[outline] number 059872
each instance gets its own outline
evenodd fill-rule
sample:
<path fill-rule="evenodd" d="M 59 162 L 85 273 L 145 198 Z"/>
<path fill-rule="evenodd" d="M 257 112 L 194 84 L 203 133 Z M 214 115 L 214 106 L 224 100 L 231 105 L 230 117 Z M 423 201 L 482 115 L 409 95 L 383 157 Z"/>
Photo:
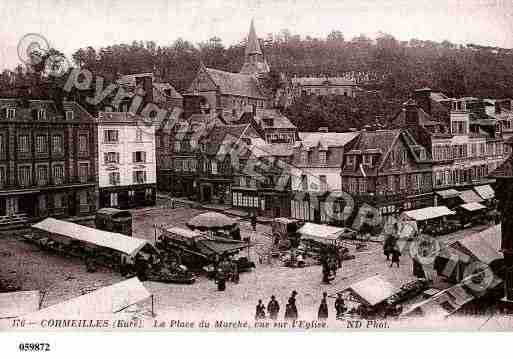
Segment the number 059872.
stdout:
<path fill-rule="evenodd" d="M 48 343 L 20 343 L 18 346 L 19 351 L 50 351 L 50 344 Z"/>

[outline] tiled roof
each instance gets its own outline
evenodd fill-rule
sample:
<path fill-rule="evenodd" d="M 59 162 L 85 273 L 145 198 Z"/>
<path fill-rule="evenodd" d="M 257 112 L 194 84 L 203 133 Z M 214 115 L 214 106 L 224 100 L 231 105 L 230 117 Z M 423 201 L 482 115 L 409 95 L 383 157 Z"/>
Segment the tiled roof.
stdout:
<path fill-rule="evenodd" d="M 356 86 L 356 81 L 354 80 L 341 77 L 295 77 L 291 79 L 293 84 L 304 86 L 321 86 L 325 84 L 333 86 Z"/>
<path fill-rule="evenodd" d="M 154 82 L 153 84 L 154 90 L 160 91 L 164 96 L 168 96 L 163 92 L 166 90 L 170 90 L 170 96 L 168 97 L 175 99 L 181 99 L 184 97 L 179 93 L 178 93 L 174 87 L 171 84 L 167 83 Z"/>
<path fill-rule="evenodd" d="M 319 145 L 323 148 L 327 149 L 331 147 L 341 147 L 345 145 L 351 141 L 359 135 L 359 132 L 300 132 L 299 135 L 302 145 L 307 148 L 311 148 L 315 147 Z"/>
<path fill-rule="evenodd" d="M 73 101 L 63 101 L 61 112 L 52 100 L 28 100 L 28 107 L 26 107 L 21 99 L 10 99 L 0 99 L 0 119 L 5 119 L 4 108 L 16 108 L 16 120 L 36 121 L 35 115 L 33 111 L 43 108 L 46 110 L 46 116 L 47 120 L 65 120 L 65 111 L 74 111 L 74 120 L 79 121 L 93 121 L 94 117 L 79 104 Z"/>
<path fill-rule="evenodd" d="M 237 142 L 241 137 L 246 130 L 250 124 L 244 124 L 242 125 L 218 125 L 214 126 L 210 132 L 206 136 L 204 142 L 206 145 L 206 153 L 212 155 L 217 155 L 223 145 L 229 146 Z"/>
<path fill-rule="evenodd" d="M 255 120 L 259 126 L 260 126 L 264 129 L 269 128 L 296 129 L 296 126 L 285 116 L 277 109 L 256 109 Z M 271 118 L 273 119 L 273 126 L 267 126 L 264 119 Z"/>
<path fill-rule="evenodd" d="M 207 73 L 218 87 L 220 92 L 224 94 L 247 97 L 262 99 L 266 99 L 266 97 L 261 90 L 259 86 L 258 81 L 255 77 L 249 75 L 233 73 L 214 69 L 206 68 Z"/>

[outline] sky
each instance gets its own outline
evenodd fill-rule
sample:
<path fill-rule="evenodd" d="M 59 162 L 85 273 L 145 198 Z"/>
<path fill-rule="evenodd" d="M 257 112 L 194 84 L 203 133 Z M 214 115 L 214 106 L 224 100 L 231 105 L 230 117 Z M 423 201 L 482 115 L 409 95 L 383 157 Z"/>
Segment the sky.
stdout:
<path fill-rule="evenodd" d="M 391 34 L 399 40 L 408 40 L 412 38 L 437 41 L 448 40 L 455 43 L 475 43 L 483 45 L 513 48 L 513 1 L 509 0 L 350 0 L 134 0 L 0 0 L 0 69 L 13 67 L 20 62 L 17 55 L 17 44 L 26 33 L 37 33 L 46 38 L 51 46 L 60 50 L 69 56 L 80 47 L 92 46 L 96 48 L 116 43 L 153 40 L 159 45 L 166 45 L 181 37 L 194 43 L 205 41 L 214 36 L 220 37 L 227 46 L 241 41 L 247 35 L 250 21 L 253 17 L 258 37 L 265 38 L 268 33 L 277 33 L 284 29 L 303 36 L 324 37 L 332 30 L 341 30 L 347 40 L 361 33 L 373 38 L 381 31 Z"/>

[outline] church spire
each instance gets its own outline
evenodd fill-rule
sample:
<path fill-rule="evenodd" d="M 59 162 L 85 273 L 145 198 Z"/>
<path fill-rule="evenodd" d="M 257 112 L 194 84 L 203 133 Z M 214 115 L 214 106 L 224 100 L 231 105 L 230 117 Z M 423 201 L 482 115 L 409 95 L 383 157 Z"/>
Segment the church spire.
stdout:
<path fill-rule="evenodd" d="M 240 73 L 245 74 L 259 76 L 265 73 L 269 72 L 269 67 L 264 58 L 255 29 L 253 20 L 251 20 L 250 26 L 245 52 L 245 60 L 242 68 Z"/>
<path fill-rule="evenodd" d="M 256 31 L 255 31 L 253 19 L 252 18 L 250 25 L 249 36 L 248 34 L 246 49 L 245 48 L 245 53 L 246 57 L 253 55 L 263 55 L 260 46 L 258 39 L 256 35 Z"/>

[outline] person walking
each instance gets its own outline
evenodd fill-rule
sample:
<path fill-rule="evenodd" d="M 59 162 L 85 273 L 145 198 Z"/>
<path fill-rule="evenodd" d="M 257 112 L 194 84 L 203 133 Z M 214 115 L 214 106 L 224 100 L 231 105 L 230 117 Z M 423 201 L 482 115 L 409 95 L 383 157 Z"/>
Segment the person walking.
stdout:
<path fill-rule="evenodd" d="M 337 294 L 337 298 L 335 301 L 336 318 L 338 319 L 342 318 L 343 315 L 346 309 L 345 307 L 345 303 L 341 293 L 339 293 Z"/>
<path fill-rule="evenodd" d="M 318 319 L 319 321 L 323 321 L 327 319 L 328 317 L 328 312 L 327 297 L 327 293 L 325 292 L 324 291 L 318 311 Z"/>
<path fill-rule="evenodd" d="M 261 299 L 259 299 L 256 309 L 255 320 L 260 320 L 265 319 L 265 308 L 263 304 Z"/>
<path fill-rule="evenodd" d="M 401 253 L 398 247 L 396 246 L 395 246 L 392 251 L 392 260 L 390 266 L 391 268 L 395 262 L 396 263 L 398 268 L 399 266 Z"/>
<path fill-rule="evenodd" d="M 292 320 L 296 320 L 298 317 L 298 312 L 296 304 L 296 298 L 297 292 L 293 289 L 291 296 L 288 300 L 288 303 L 286 309 L 285 315 L 285 319 Z"/>
<path fill-rule="evenodd" d="M 251 219 L 251 224 L 253 231 L 257 232 L 256 231 L 257 221 L 257 217 L 255 212 L 253 212 Z"/>
<path fill-rule="evenodd" d="M 276 320 L 277 319 L 280 308 L 279 304 L 275 298 L 275 297 L 276 296 L 272 295 L 270 300 L 267 306 L 267 310 L 269 314 L 269 316 L 272 320 Z"/>

